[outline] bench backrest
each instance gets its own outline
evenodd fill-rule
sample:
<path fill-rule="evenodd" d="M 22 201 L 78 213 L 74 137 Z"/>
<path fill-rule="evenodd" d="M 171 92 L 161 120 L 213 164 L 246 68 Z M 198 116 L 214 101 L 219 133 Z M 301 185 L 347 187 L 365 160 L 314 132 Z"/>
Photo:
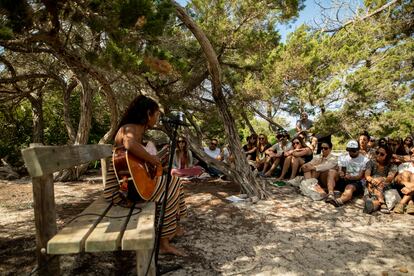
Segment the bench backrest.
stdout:
<path fill-rule="evenodd" d="M 22 155 L 29 173 L 33 177 L 40 177 L 60 170 L 69 168 L 92 161 L 109 157 L 112 153 L 112 145 L 108 144 L 92 144 L 88 145 L 53 146 L 45 146 L 37 145 L 22 150 Z"/>

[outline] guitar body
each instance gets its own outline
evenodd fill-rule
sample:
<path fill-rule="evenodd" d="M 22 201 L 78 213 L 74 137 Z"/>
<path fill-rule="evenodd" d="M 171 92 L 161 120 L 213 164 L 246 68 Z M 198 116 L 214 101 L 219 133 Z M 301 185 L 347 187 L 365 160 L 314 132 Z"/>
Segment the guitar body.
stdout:
<path fill-rule="evenodd" d="M 132 181 L 139 196 L 144 200 L 149 200 L 153 194 L 156 186 L 157 177 L 162 175 L 163 170 L 161 166 L 155 167 L 129 153 L 125 148 L 119 147 L 114 150 L 112 160 L 113 160 L 114 170 L 118 181 L 122 188 L 122 183 L 125 183 L 125 181 Z"/>

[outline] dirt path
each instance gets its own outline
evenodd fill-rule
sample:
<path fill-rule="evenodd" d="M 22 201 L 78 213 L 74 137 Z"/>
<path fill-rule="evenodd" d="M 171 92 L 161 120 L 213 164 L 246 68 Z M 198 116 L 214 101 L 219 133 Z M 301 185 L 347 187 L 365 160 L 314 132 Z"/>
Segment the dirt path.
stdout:
<path fill-rule="evenodd" d="M 217 180 L 191 182 L 185 185 L 189 212 L 188 217 L 184 223 L 186 235 L 176 241 L 176 245 L 183 248 L 189 253 L 189 257 L 179 258 L 161 255 L 160 262 L 165 268 L 175 264 L 181 264 L 184 268 L 167 275 L 332 275 L 414 275 L 414 216 L 404 215 L 365 215 L 359 206 L 360 200 L 342 208 L 336 208 L 322 202 L 314 202 L 300 195 L 294 187 L 270 187 L 276 199 L 256 203 L 229 203 L 225 198 L 238 192 L 238 187 L 229 183 Z M 24 181 L 0 182 L 0 275 L 20 275 L 31 272 L 35 265 L 34 246 L 34 228 L 30 182 Z M 135 274 L 133 253 L 116 253 L 73 255 L 61 257 L 61 265 L 64 275 L 131 275 Z M 98 196 L 102 187 L 98 179 L 90 178 L 83 182 L 69 183 L 57 183 L 55 188 L 59 226 L 78 213 L 90 202 Z"/>

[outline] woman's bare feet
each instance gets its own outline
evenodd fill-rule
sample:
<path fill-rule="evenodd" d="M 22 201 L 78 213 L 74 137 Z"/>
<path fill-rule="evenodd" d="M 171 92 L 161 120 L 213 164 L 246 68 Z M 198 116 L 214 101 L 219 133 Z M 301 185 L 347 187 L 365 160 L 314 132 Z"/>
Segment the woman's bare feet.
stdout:
<path fill-rule="evenodd" d="M 171 245 L 168 238 L 161 238 L 160 242 L 160 246 L 159 253 L 162 254 L 170 254 L 178 256 L 188 256 L 184 252 Z"/>

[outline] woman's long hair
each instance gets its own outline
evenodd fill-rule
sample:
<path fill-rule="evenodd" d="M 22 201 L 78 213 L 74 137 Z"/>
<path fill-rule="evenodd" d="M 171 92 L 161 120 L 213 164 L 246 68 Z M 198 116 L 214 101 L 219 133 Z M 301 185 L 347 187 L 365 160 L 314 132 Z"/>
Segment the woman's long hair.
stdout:
<path fill-rule="evenodd" d="M 139 95 L 130 103 L 121 120 L 118 126 L 118 129 L 124 125 L 128 124 L 132 124 L 145 125 L 148 123 L 148 117 L 158 110 L 159 110 L 159 105 L 152 99 L 143 95 Z"/>
<path fill-rule="evenodd" d="M 185 142 L 185 145 L 182 151 L 178 145 L 177 146 L 175 150 L 176 156 L 178 157 L 180 153 L 184 154 L 182 155 L 184 159 L 184 163 L 187 165 L 188 165 L 190 158 L 189 154 L 188 143 L 186 139 L 184 137 L 180 136 L 179 138 L 178 136 L 177 142 L 181 140 Z"/>
<path fill-rule="evenodd" d="M 377 149 L 377 151 L 381 148 L 385 150 L 386 154 L 386 157 L 384 161 L 384 165 L 388 166 L 389 165 L 391 164 L 392 156 L 393 154 L 391 148 L 386 145 L 379 145 Z"/>

